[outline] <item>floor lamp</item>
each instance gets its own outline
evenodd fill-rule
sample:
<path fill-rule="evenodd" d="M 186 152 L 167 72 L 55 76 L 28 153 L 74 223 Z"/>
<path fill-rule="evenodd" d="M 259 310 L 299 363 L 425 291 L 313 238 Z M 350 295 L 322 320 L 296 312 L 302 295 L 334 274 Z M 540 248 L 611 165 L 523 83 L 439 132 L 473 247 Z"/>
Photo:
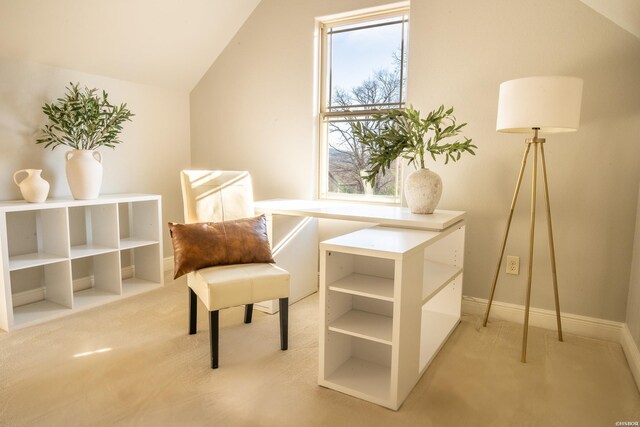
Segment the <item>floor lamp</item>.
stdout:
<path fill-rule="evenodd" d="M 527 339 L 532 277 L 535 222 L 536 210 L 536 191 L 538 151 L 541 159 L 548 233 L 558 334 L 559 341 L 563 341 L 561 322 L 555 257 L 544 147 L 545 139 L 538 137 L 539 133 L 555 133 L 577 131 L 579 124 L 583 82 L 580 78 L 556 76 L 522 78 L 505 82 L 500 85 L 497 121 L 497 131 L 508 133 L 533 133 L 533 137 L 525 140 L 526 144 L 505 230 L 499 257 L 482 326 L 486 326 L 496 287 L 511 223 L 528 155 L 533 144 L 533 156 L 531 192 L 531 212 L 529 242 L 529 257 L 522 350 L 521 362 L 526 363 Z"/>

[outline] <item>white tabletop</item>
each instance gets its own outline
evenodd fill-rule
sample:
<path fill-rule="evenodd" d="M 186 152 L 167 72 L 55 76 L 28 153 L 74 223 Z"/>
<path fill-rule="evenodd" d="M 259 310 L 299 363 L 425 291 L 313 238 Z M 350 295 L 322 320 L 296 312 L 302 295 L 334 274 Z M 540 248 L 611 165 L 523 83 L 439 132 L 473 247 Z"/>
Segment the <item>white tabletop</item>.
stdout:
<path fill-rule="evenodd" d="M 318 218 L 347 220 L 373 223 L 386 226 L 431 230 L 443 230 L 465 218 L 465 212 L 461 211 L 437 210 L 432 214 L 414 214 L 406 207 L 365 204 L 322 201 L 282 199 L 276 199 L 255 202 L 255 208 L 258 213 L 316 217 Z"/>
<path fill-rule="evenodd" d="M 430 240 L 438 238 L 441 233 L 435 231 L 391 228 L 385 227 L 373 227 L 360 230 L 323 241 L 319 244 L 323 249 L 340 251 L 342 248 L 355 249 L 361 249 L 365 255 L 383 254 L 388 258 L 396 258 L 416 248 L 425 246 Z"/>

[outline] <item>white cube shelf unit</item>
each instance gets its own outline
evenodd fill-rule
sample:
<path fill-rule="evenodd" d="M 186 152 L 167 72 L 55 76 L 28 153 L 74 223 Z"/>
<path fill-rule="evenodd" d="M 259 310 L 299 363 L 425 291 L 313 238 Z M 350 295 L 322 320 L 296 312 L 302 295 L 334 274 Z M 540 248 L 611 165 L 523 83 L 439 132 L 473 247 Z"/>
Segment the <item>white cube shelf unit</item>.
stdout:
<path fill-rule="evenodd" d="M 7 331 L 48 320 L 84 309 L 117 300 L 123 297 L 158 288 L 163 285 L 161 226 L 161 197 L 157 195 L 124 194 L 103 196 L 94 200 L 49 200 L 43 203 L 27 203 L 23 201 L 0 202 L 0 328 Z"/>
<path fill-rule="evenodd" d="M 403 402 L 460 320 L 465 221 L 460 221 L 441 231 L 433 231 L 379 227 L 364 229 L 325 241 L 320 244 L 320 294 L 321 310 L 319 381 L 320 385 L 396 410 Z"/>

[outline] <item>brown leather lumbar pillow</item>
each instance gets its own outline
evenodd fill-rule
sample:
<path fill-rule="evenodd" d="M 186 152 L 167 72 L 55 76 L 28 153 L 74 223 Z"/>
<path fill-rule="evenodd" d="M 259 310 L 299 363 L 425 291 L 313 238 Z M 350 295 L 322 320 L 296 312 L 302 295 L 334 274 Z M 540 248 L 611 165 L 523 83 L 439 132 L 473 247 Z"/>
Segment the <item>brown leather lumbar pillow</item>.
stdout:
<path fill-rule="evenodd" d="M 221 222 L 194 223 L 190 224 L 169 223 L 169 227 L 173 245 L 174 257 L 174 279 L 185 274 L 202 268 L 220 265 L 255 263 L 274 263 L 267 235 L 266 219 L 263 214 L 257 217 Z"/>

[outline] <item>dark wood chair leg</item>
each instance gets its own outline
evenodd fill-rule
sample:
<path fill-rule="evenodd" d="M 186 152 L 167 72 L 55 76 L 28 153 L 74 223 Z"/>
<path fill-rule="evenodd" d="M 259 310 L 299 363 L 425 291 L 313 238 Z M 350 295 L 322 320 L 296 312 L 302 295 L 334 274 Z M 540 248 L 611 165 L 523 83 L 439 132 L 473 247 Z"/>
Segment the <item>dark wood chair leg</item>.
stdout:
<path fill-rule="evenodd" d="M 214 369 L 218 368 L 218 351 L 219 329 L 219 311 L 215 310 L 210 312 L 209 322 L 210 330 L 210 336 L 211 358 L 211 368 Z"/>
<path fill-rule="evenodd" d="M 247 324 L 251 323 L 252 321 L 253 304 L 246 304 L 245 307 L 245 312 L 244 323 Z"/>
<path fill-rule="evenodd" d="M 288 308 L 289 310 L 288 298 L 280 298 L 279 301 L 280 330 L 281 350 L 288 350 Z"/>
<path fill-rule="evenodd" d="M 197 315 L 197 297 L 194 291 L 189 287 L 189 334 L 192 335 L 196 333 Z"/>

